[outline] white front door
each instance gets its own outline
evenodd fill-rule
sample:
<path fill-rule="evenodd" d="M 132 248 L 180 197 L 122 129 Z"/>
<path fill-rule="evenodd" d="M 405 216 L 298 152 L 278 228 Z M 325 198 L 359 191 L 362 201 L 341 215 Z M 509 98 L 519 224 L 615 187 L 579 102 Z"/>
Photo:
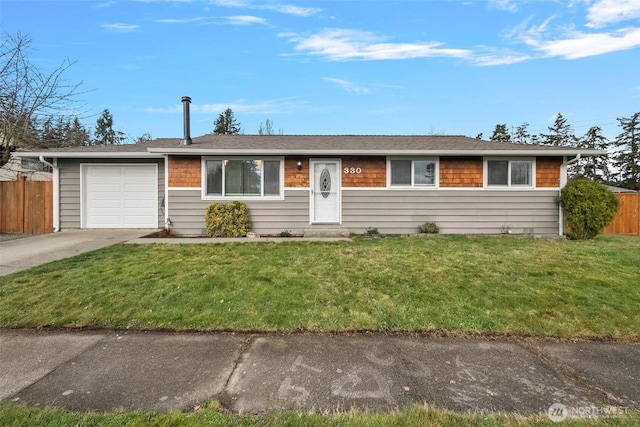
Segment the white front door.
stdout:
<path fill-rule="evenodd" d="M 339 224 L 341 220 L 341 161 L 338 159 L 310 159 L 311 180 L 310 209 L 311 215 L 310 224 Z"/>

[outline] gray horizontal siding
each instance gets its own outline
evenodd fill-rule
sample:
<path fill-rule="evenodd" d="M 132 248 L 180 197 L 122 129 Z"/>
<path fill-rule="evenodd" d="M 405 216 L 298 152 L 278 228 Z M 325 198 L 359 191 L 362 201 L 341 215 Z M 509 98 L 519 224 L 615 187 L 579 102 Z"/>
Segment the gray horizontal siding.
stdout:
<path fill-rule="evenodd" d="M 555 199 L 558 194 L 558 190 L 539 191 L 445 190 L 441 189 L 436 191 L 370 190 L 365 191 L 353 190 L 343 191 L 343 227 L 355 233 L 364 233 L 368 227 L 377 228 L 382 234 L 415 234 L 419 225 L 427 221 L 434 221 L 439 227 L 441 233 L 452 234 L 500 234 L 506 226 L 515 234 L 529 233 L 538 234 L 558 234 L 558 207 Z"/>
<path fill-rule="evenodd" d="M 164 161 L 160 159 L 59 159 L 58 164 L 60 175 L 60 223 L 61 229 L 81 228 L 80 181 L 80 164 L 94 163 L 103 164 L 115 163 L 120 164 L 133 163 L 137 164 L 154 163 L 158 164 L 158 228 L 164 225 L 164 211 L 161 205 L 164 195 Z"/>
<path fill-rule="evenodd" d="M 427 221 L 435 221 L 443 234 L 498 234 L 508 227 L 513 234 L 558 234 L 558 207 L 555 201 L 557 190 L 524 191 L 460 190 L 413 191 L 380 189 L 376 190 L 344 190 L 342 196 L 342 228 L 354 233 L 364 233 L 368 227 L 374 227 L 384 234 L 416 234 L 419 225 Z M 252 230 L 262 235 L 277 234 L 284 230 L 289 230 L 295 234 L 301 234 L 307 228 L 322 228 L 327 226 L 309 226 L 309 194 L 307 190 L 285 190 L 285 200 L 279 201 L 260 200 L 248 201 L 252 223 Z M 178 235 L 202 235 L 206 233 L 204 218 L 205 210 L 213 201 L 202 201 L 200 190 L 173 190 L 169 189 L 170 213 L 174 232 Z"/>
<path fill-rule="evenodd" d="M 255 200 L 244 201 L 248 205 L 252 224 L 252 231 L 262 235 L 274 235 L 286 230 L 296 234 L 301 234 L 308 227 L 309 219 L 309 200 L 307 191 L 286 190 L 284 200 Z M 175 190 L 169 189 L 169 216 L 173 224 L 172 229 L 175 235 L 206 235 L 205 213 L 208 206 L 215 201 L 201 200 L 201 189 L 191 190 Z"/>

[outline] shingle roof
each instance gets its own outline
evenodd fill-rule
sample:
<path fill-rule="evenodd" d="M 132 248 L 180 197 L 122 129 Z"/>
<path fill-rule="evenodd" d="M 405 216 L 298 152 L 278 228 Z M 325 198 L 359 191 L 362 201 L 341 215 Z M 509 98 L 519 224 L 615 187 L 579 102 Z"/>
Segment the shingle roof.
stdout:
<path fill-rule="evenodd" d="M 53 157 L 90 157 L 93 153 L 98 157 L 123 157 L 158 156 L 166 154 L 202 155 L 208 154 L 243 155 L 269 154 L 288 155 L 363 155 L 367 154 L 390 155 L 448 155 L 575 155 L 579 153 L 583 155 L 602 155 L 605 151 L 583 149 L 575 147 L 559 147 L 538 145 L 491 142 L 463 136 L 338 135 L 205 135 L 193 139 L 193 144 L 187 146 L 181 145 L 181 138 L 163 138 L 143 143 L 109 146 L 72 147 L 21 153 L 23 155 Z"/>

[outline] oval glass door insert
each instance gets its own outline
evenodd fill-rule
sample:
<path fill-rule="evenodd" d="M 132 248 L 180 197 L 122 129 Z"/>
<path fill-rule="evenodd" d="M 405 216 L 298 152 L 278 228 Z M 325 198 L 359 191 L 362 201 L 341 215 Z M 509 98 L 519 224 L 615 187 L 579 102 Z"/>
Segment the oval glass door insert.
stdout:
<path fill-rule="evenodd" d="M 328 169 L 324 168 L 321 173 L 320 176 L 320 188 L 321 194 L 323 198 L 328 198 L 331 188 L 331 177 L 330 173 Z"/>

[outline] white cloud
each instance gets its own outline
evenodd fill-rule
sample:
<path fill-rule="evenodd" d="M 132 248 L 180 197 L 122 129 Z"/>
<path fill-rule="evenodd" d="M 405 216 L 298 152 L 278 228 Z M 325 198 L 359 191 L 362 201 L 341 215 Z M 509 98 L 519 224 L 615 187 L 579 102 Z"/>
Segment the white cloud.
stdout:
<path fill-rule="evenodd" d="M 587 16 L 588 23 L 586 25 L 592 28 L 601 28 L 609 24 L 612 24 L 628 20 L 640 18 L 640 0 L 599 0 L 589 6 Z"/>
<path fill-rule="evenodd" d="M 478 53 L 471 58 L 471 60 L 475 65 L 482 66 L 490 66 L 507 65 L 526 61 L 532 59 L 531 55 L 525 53 L 521 53 L 510 51 L 499 51 L 495 49 L 487 49 L 487 51 Z"/>
<path fill-rule="evenodd" d="M 115 32 L 133 32 L 137 31 L 139 27 L 138 25 L 128 24 L 119 23 L 115 23 L 113 24 L 103 24 L 102 27 L 108 31 Z"/>
<path fill-rule="evenodd" d="M 490 7 L 501 10 L 511 12 L 516 12 L 518 9 L 516 3 L 511 0 L 489 0 L 488 3 L 489 7 Z"/>
<path fill-rule="evenodd" d="M 166 19 L 161 19 L 154 21 L 158 23 L 175 24 L 185 24 L 202 22 L 208 19 L 205 17 L 193 17 L 195 18 L 174 19 L 170 18 Z"/>
<path fill-rule="evenodd" d="M 336 78 L 328 77 L 324 77 L 323 80 L 333 83 L 347 92 L 352 93 L 363 94 L 367 94 L 372 93 L 370 89 L 360 86 L 359 86 L 352 82 L 347 80 Z"/>
<path fill-rule="evenodd" d="M 441 48 L 442 43 L 434 42 L 410 43 L 383 43 L 385 39 L 370 32 L 344 29 L 326 29 L 318 33 L 308 36 L 288 33 L 279 35 L 288 39 L 295 44 L 294 50 L 304 51 L 317 56 L 321 56 L 334 61 L 361 60 L 393 60 L 428 57 L 449 57 L 464 58 L 469 56 L 470 50 Z"/>
<path fill-rule="evenodd" d="M 575 59 L 605 54 L 617 51 L 640 47 L 640 28 L 626 28 L 610 33 L 598 33 L 590 34 L 579 32 L 572 33 L 569 38 L 543 42 L 538 45 L 536 49 L 543 52 L 548 56 L 559 57 L 566 59 Z"/>
<path fill-rule="evenodd" d="M 292 5 L 276 3 L 274 4 L 254 4 L 247 1 L 239 0 L 212 0 L 212 4 L 223 7 L 245 8 L 257 10 L 269 10 L 285 14 L 305 17 L 314 15 L 319 13 L 322 9 L 310 7 L 304 7 Z"/>
<path fill-rule="evenodd" d="M 308 103 L 302 100 L 298 97 L 288 97 L 279 99 L 251 102 L 241 99 L 228 103 L 202 104 L 192 103 L 190 109 L 193 114 L 198 114 L 217 115 L 230 107 L 235 113 L 256 114 L 272 114 L 283 113 L 299 109 L 302 106 Z M 141 111 L 149 113 L 159 113 L 163 114 L 168 113 L 182 113 L 183 108 L 181 103 L 168 107 L 150 107 L 142 108 Z"/>
<path fill-rule="evenodd" d="M 540 25 L 528 27 L 531 20 L 530 17 L 516 26 L 503 32 L 503 36 L 508 39 L 523 43 L 530 46 L 537 46 L 542 40 L 544 36 L 550 32 L 550 23 L 555 17 L 553 16 L 548 18 Z"/>
<path fill-rule="evenodd" d="M 230 16 L 226 18 L 228 24 L 233 25 L 242 25 L 261 24 L 265 24 L 268 22 L 264 19 L 259 17 L 243 15 L 244 16 Z"/>

